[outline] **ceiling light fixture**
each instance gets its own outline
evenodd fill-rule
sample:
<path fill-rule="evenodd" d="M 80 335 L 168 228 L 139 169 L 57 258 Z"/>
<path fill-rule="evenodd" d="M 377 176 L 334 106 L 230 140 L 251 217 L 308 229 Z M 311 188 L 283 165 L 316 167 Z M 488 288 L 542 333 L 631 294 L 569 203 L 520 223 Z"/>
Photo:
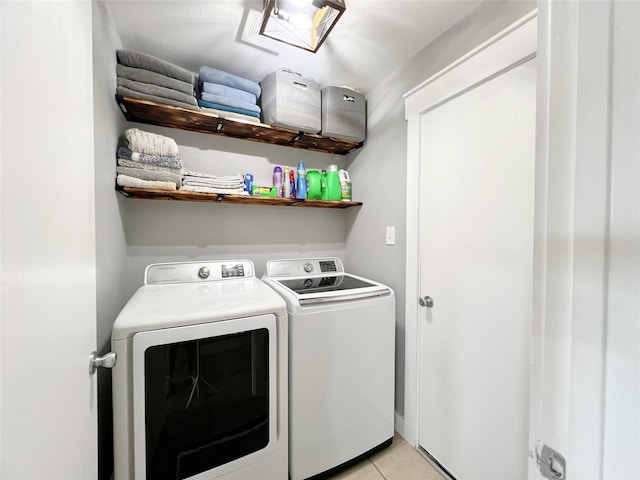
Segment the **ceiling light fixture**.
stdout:
<path fill-rule="evenodd" d="M 263 16 L 260 34 L 271 38 L 315 53 L 325 40 L 346 8 L 344 0 L 264 0 Z"/>

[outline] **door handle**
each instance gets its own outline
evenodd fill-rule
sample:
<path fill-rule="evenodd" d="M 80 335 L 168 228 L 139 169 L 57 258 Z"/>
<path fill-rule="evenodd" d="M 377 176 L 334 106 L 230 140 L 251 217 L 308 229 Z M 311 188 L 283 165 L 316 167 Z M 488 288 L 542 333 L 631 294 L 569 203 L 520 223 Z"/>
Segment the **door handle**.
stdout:
<path fill-rule="evenodd" d="M 431 296 L 424 296 L 419 299 L 419 302 L 420 306 L 424 307 L 431 308 L 434 306 L 434 302 Z"/>
<path fill-rule="evenodd" d="M 89 372 L 92 376 L 95 373 L 98 367 L 109 368 L 114 368 L 116 361 L 116 353 L 112 352 L 108 353 L 102 357 L 99 357 L 96 351 L 93 351 L 90 356 L 90 361 Z"/>

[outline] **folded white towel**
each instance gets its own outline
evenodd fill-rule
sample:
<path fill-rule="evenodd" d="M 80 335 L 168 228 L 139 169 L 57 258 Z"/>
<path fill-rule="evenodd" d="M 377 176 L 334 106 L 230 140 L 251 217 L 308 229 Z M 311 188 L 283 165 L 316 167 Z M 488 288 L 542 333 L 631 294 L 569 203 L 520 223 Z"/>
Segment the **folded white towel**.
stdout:
<path fill-rule="evenodd" d="M 241 175 L 236 175 L 218 176 L 209 173 L 189 170 L 184 168 L 183 173 L 186 176 L 194 177 L 207 178 L 219 180 L 224 181 L 233 181 L 231 180 L 243 181 L 244 177 Z"/>
<path fill-rule="evenodd" d="M 195 186 L 217 188 L 244 189 L 244 183 L 235 181 L 231 182 L 219 181 L 210 179 L 189 177 L 184 177 L 182 181 L 183 185 Z"/>
<path fill-rule="evenodd" d="M 129 145 L 129 149 L 134 152 L 138 152 L 142 153 L 162 156 L 177 157 L 179 154 L 177 145 L 174 139 L 161 135 L 143 131 L 136 128 L 130 128 L 125 131 L 124 135 Z"/>
<path fill-rule="evenodd" d="M 198 186 L 184 185 L 179 189 L 181 190 L 202 193 L 230 194 L 243 195 L 249 194 L 243 189 L 229 189 L 208 187 Z"/>
<path fill-rule="evenodd" d="M 159 171 L 154 171 L 143 168 L 136 168 L 120 166 L 116 166 L 116 173 L 142 180 L 170 182 L 180 186 L 183 177 L 179 174 Z"/>
<path fill-rule="evenodd" d="M 125 187 L 130 187 L 151 189 L 168 190 L 177 190 L 177 186 L 174 182 L 157 181 L 153 181 L 143 180 L 125 175 L 121 174 L 118 174 L 116 179 L 117 185 Z"/>
<path fill-rule="evenodd" d="M 261 124 L 260 118 L 253 117 L 251 116 L 238 113 L 225 111 L 206 107 L 201 107 L 202 113 L 212 113 L 222 118 L 238 120 L 242 121 L 244 123 Z"/>

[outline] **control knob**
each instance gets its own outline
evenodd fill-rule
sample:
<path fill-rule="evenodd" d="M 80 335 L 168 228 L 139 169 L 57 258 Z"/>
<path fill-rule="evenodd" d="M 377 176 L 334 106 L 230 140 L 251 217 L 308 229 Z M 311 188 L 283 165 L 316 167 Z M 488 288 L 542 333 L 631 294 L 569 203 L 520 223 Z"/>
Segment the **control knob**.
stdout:
<path fill-rule="evenodd" d="M 201 267 L 198 271 L 197 273 L 199 278 L 203 279 L 207 279 L 208 278 L 210 274 L 210 270 L 206 267 Z"/>

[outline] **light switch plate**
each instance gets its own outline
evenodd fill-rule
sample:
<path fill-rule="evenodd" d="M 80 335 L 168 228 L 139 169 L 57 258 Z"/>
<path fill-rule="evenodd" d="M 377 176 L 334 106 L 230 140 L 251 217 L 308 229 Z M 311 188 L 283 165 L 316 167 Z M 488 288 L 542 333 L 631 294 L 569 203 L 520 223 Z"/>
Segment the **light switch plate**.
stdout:
<path fill-rule="evenodd" d="M 395 227 L 393 226 L 387 226 L 386 229 L 385 244 L 388 245 L 395 245 Z"/>

